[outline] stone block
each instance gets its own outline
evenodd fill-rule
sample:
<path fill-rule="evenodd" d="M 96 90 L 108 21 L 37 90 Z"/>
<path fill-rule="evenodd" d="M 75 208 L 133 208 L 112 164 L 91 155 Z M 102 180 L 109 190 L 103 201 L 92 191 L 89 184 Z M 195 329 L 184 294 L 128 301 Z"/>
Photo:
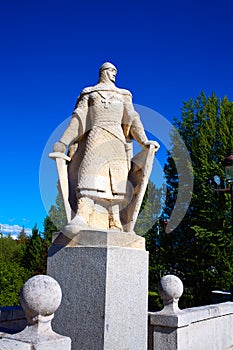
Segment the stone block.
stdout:
<path fill-rule="evenodd" d="M 106 233 L 99 233 L 93 243 L 87 233 L 85 244 L 89 241 L 93 246 L 83 246 L 65 245 L 55 241 L 49 252 L 47 274 L 55 278 L 60 284 L 63 295 L 61 306 L 57 311 L 53 323 L 53 329 L 58 333 L 69 336 L 72 341 L 72 350 L 147 350 L 147 315 L 148 283 L 148 253 L 143 249 L 128 248 L 128 243 L 121 232 L 122 240 L 118 238 L 115 242 L 116 246 L 109 245 L 109 241 L 113 244 L 114 235 Z M 145 239 L 134 234 L 131 247 L 135 238 Z M 82 239 L 85 240 L 84 233 Z"/>
<path fill-rule="evenodd" d="M 233 349 L 233 337 L 232 333 L 233 319 L 233 302 L 226 302 L 226 303 L 197 307 L 181 310 L 175 314 L 166 313 L 163 309 L 161 312 L 149 313 L 150 335 L 149 350 L 162 350 L 166 349 L 173 350 L 197 350 L 195 349 L 204 350 L 218 350 Z"/>
<path fill-rule="evenodd" d="M 54 317 L 54 313 L 60 305 L 62 294 L 60 286 L 54 279 L 49 276 L 43 275 L 36 275 L 28 280 L 23 287 L 20 294 L 20 300 L 26 316 L 28 325 L 20 332 L 15 334 L 3 334 L 0 340 L 0 349 L 11 350 L 15 349 L 22 350 L 71 350 L 71 340 L 69 337 L 65 337 L 55 333 L 51 327 L 51 321 Z"/>
<path fill-rule="evenodd" d="M 59 339 L 55 339 L 48 341 L 44 342 L 40 342 L 37 344 L 33 344 L 29 342 L 17 340 L 15 339 L 8 339 L 6 338 L 0 339 L 0 349 L 3 350 L 59 350 L 70 349 L 70 339 L 62 337 Z"/>
<path fill-rule="evenodd" d="M 79 247 L 83 246 L 88 247 L 106 247 L 110 246 L 130 248 L 140 249 L 145 250 L 145 239 L 139 236 L 132 232 L 112 231 L 104 230 L 106 231 L 98 231 L 90 229 L 85 229 L 87 230 L 82 230 L 77 233 L 71 238 L 68 237 L 61 232 L 59 233 L 55 233 L 53 237 L 53 245 L 50 249 L 50 255 L 63 247 Z"/>
<path fill-rule="evenodd" d="M 15 340 L 7 339 L 6 339 L 2 338 L 4 339 L 0 339 L 0 349 L 3 350 L 33 350 L 33 349 L 32 345 L 24 342 L 20 342 Z"/>

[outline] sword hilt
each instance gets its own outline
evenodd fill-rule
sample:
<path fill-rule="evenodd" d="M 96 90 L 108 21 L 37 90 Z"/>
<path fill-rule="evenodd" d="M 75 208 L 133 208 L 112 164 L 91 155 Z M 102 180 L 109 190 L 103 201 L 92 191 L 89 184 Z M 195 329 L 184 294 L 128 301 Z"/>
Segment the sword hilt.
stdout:
<path fill-rule="evenodd" d="M 52 159 L 61 158 L 68 161 L 71 161 L 71 158 L 65 154 L 61 152 L 52 152 L 54 153 L 49 153 L 49 157 Z"/>

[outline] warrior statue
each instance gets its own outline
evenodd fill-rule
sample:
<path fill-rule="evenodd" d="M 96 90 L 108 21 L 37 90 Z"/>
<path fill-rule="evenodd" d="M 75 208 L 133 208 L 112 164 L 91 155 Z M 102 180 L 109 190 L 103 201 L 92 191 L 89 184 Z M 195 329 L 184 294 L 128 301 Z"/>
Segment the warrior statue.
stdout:
<path fill-rule="evenodd" d="M 135 208 L 130 208 L 130 202 L 135 196 L 134 191 L 142 181 L 142 176 L 137 184 L 131 184 L 132 172 L 132 140 L 135 139 L 142 147 L 145 155 L 149 148 L 153 147 L 153 155 L 159 148 L 159 144 L 155 141 L 148 141 L 139 115 L 135 110 L 132 103 L 132 95 L 128 90 L 117 88 L 115 84 L 117 69 L 113 64 L 106 62 L 101 67 L 99 71 L 99 80 L 97 85 L 86 88 L 82 91 L 77 101 L 70 123 L 61 138 L 54 146 L 53 155 L 56 159 L 60 157 L 64 163 L 68 159 L 67 172 L 60 181 L 60 186 L 63 193 L 63 200 L 67 202 L 71 215 L 67 213 L 68 221 L 64 231 L 90 229 L 128 231 L 127 225 L 132 219 L 132 214 Z M 64 195 L 64 177 L 66 177 L 68 193 Z M 68 157 L 65 154 L 68 146 Z M 66 205 L 66 212 L 69 210 Z"/>

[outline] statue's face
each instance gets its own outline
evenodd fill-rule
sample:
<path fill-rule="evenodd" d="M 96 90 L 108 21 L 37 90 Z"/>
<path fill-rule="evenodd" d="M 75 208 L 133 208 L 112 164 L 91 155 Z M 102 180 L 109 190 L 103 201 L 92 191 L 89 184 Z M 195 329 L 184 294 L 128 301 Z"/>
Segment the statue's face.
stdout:
<path fill-rule="evenodd" d="M 115 80 L 117 72 L 115 68 L 109 68 L 107 69 L 106 70 L 106 74 L 109 80 L 113 82 L 115 82 Z"/>

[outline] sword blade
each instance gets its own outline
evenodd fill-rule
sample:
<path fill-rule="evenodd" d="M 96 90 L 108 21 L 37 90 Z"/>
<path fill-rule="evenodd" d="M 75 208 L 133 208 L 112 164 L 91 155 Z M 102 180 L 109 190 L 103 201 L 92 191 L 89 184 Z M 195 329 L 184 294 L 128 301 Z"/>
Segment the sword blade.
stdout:
<path fill-rule="evenodd" d="M 69 187 L 68 180 L 67 167 L 66 160 L 70 161 L 72 159 L 66 155 L 62 153 L 59 152 L 49 153 L 49 157 L 56 160 L 56 164 L 57 168 L 59 182 L 60 186 L 61 194 L 63 201 L 68 224 L 71 220 L 71 209 L 68 198 L 69 198 Z"/>

